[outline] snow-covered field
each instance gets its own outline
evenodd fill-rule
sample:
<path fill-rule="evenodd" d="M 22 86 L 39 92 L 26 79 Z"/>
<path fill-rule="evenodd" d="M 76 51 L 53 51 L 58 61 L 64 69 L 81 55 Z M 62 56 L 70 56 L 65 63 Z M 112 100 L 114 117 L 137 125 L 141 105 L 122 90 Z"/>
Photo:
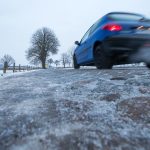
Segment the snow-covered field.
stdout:
<path fill-rule="evenodd" d="M 84 68 L 79 70 L 67 69 L 50 69 L 11 75 L 4 77 L 0 77 L 0 150 L 81 150 L 150 150 L 150 71 L 146 68 L 125 68 L 115 68 L 111 70 L 97 70 L 93 68 L 88 69 Z"/>
<path fill-rule="evenodd" d="M 23 71 L 24 70 L 14 72 L 14 74 L 12 70 L 7 70 L 6 73 L 3 73 L 3 70 L 0 70 L 0 78 L 2 78 L 10 76 L 14 76 L 24 74 L 29 72 L 27 70 Z M 35 70 L 30 70 L 30 72 L 37 71 Z"/>
<path fill-rule="evenodd" d="M 9 75 L 7 74 L 12 74 L 13 73 L 12 69 L 10 72 L 8 69 L 6 74 L 3 73 L 3 70 L 0 70 L 0 76 Z"/>

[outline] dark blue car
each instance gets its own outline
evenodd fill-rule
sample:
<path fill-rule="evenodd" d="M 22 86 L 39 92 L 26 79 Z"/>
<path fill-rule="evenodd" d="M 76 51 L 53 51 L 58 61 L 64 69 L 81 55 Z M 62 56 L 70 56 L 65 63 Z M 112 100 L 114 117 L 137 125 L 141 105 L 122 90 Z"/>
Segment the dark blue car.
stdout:
<path fill-rule="evenodd" d="M 100 19 L 90 27 L 83 37 L 80 42 L 76 41 L 75 43 L 77 46 L 74 52 L 73 60 L 74 62 L 74 68 L 79 70 L 80 66 L 95 66 L 99 69 L 111 69 L 113 65 L 131 63 L 135 63 L 135 61 L 134 61 L 130 60 L 129 62 L 129 57 L 134 54 L 144 45 L 149 45 L 148 43 L 150 40 L 150 20 L 139 14 L 122 12 L 112 12 L 107 14 Z M 143 62 L 143 60 L 138 59 L 140 60 L 136 60 L 136 63 L 139 62 Z M 150 64 L 147 63 L 147 66 L 150 67 Z"/>

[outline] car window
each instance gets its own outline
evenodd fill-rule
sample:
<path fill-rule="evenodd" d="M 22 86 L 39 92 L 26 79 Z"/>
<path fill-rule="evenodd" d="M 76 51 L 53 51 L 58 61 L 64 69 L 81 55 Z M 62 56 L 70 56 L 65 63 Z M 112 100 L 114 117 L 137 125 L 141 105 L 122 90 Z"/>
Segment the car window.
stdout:
<path fill-rule="evenodd" d="M 101 23 L 101 19 L 97 20 L 99 21 L 95 21 L 97 22 L 92 26 L 90 32 L 90 36 L 99 26 L 100 21 Z"/>
<path fill-rule="evenodd" d="M 138 21 L 142 19 L 144 17 L 142 15 L 130 14 L 110 14 L 109 17 L 111 19 L 121 21 L 123 20 L 128 21 Z"/>
<path fill-rule="evenodd" d="M 100 18 L 97 22 L 96 20 L 96 23 L 91 26 L 90 28 L 85 34 L 81 40 L 80 44 L 81 42 L 81 44 L 85 42 L 92 33 L 97 29 L 99 24 L 101 20 Z"/>
<path fill-rule="evenodd" d="M 81 43 L 82 44 L 83 43 L 88 39 L 91 27 L 85 34 L 81 40 L 80 44 Z"/>

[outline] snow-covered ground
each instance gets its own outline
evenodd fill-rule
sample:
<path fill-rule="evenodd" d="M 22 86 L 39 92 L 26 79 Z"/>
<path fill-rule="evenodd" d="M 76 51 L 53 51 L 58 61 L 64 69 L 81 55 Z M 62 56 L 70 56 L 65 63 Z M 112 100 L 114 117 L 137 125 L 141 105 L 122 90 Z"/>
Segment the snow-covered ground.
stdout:
<path fill-rule="evenodd" d="M 2 78 L 10 76 L 14 76 L 24 74 L 30 72 L 28 71 L 33 72 L 37 70 L 32 70 L 26 71 L 28 70 L 22 71 L 24 70 L 14 72 L 14 74 L 12 70 L 7 70 L 6 73 L 3 73 L 3 70 L 0 70 L 0 78 Z"/>
<path fill-rule="evenodd" d="M 83 68 L 79 70 L 69 69 L 50 69 L 11 75 L 0 78 L 0 150 L 72 150 L 149 150 L 150 144 L 150 71 L 146 68 L 139 68 L 135 67 L 131 68 L 114 68 L 111 70 L 97 70 L 93 68 Z"/>

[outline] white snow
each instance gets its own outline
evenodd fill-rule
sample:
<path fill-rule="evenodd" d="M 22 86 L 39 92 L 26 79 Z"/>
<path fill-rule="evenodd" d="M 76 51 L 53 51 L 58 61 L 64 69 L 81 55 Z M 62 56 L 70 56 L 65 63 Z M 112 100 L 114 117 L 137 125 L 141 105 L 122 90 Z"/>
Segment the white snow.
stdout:
<path fill-rule="evenodd" d="M 144 117 L 142 111 L 144 106 L 141 102 L 136 111 L 136 101 L 142 98 L 149 108 L 150 96 L 150 92 L 148 92 L 150 84 L 150 73 L 148 69 L 135 67 L 131 69 L 115 67 L 111 70 L 97 70 L 94 68 L 83 68 L 79 70 L 69 69 L 55 69 L 51 68 L 46 70 L 40 70 L 28 72 L 23 72 L 7 75 L 0 78 L 0 141 L 1 149 L 6 149 L 6 147 L 13 150 L 23 150 L 38 149 L 36 150 L 60 149 L 64 150 L 69 149 L 81 149 L 85 150 L 92 149 L 114 149 L 118 150 L 123 148 L 130 149 L 143 149 L 147 150 L 150 143 L 150 124 L 148 116 L 150 116 L 150 111 L 145 112 Z M 139 89 L 144 87 L 145 94 Z M 133 106 L 129 104 L 133 101 Z"/>

